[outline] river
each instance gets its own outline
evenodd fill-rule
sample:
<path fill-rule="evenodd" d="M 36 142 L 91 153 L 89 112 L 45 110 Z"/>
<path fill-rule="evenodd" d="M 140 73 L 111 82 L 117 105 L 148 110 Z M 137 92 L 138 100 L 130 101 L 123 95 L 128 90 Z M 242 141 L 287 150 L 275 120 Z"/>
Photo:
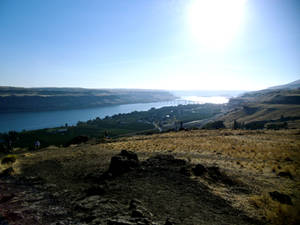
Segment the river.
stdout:
<path fill-rule="evenodd" d="M 221 102 L 219 98 L 214 102 L 216 99 L 209 97 L 205 98 L 201 97 L 201 101 L 198 101 L 194 98 L 190 98 L 186 97 L 178 100 L 172 101 L 162 102 L 146 103 L 130 104 L 118 105 L 102 107 L 82 109 L 66 110 L 55 111 L 35 112 L 28 112 L 6 113 L 0 113 L 0 131 L 1 133 L 10 131 L 15 130 L 13 131 L 31 130 L 54 127 L 63 126 L 67 123 L 69 125 L 75 125 L 79 121 L 86 121 L 98 117 L 103 118 L 107 116 L 110 116 L 121 113 L 129 113 L 135 111 L 146 111 L 152 108 L 159 108 L 167 106 L 176 106 L 180 104 L 203 103 L 226 103 L 229 99 L 225 98 Z"/>

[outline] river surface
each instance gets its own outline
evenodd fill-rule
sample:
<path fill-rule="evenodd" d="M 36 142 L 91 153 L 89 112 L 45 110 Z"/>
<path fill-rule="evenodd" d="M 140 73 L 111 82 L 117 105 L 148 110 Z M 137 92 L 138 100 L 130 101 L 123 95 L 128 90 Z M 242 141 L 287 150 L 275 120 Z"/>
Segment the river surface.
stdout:
<path fill-rule="evenodd" d="M 86 121 L 98 117 L 103 118 L 107 116 L 110 116 L 121 113 L 129 113 L 135 111 L 146 111 L 152 108 L 159 108 L 167 106 L 176 106 L 180 104 L 203 103 L 225 103 L 229 100 L 224 97 L 221 101 L 218 97 L 217 100 L 212 97 L 207 97 L 205 98 L 201 97 L 201 101 L 193 96 L 189 99 L 188 97 L 173 101 L 158 102 L 152 103 L 148 103 L 128 104 L 84 109 L 64 110 L 56 111 L 34 112 L 3 113 L 0 113 L 0 132 L 30 130 L 63 126 L 67 123 L 69 125 L 75 125 L 79 121 Z"/>

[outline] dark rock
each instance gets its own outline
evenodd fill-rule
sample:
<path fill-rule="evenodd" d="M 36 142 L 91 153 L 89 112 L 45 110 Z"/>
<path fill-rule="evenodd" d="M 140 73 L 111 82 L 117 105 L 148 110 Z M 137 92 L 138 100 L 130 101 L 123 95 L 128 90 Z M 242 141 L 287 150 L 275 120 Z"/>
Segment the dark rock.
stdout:
<path fill-rule="evenodd" d="M 108 173 L 111 173 L 113 176 L 120 175 L 129 171 L 139 166 L 139 162 L 138 158 L 136 154 L 132 152 L 124 150 L 122 150 L 120 154 L 117 155 L 112 157 L 111 160 L 109 168 Z"/>
<path fill-rule="evenodd" d="M 200 176 L 207 172 L 207 170 L 203 165 L 199 164 L 198 164 L 192 169 L 193 171 L 195 176 Z"/>
<path fill-rule="evenodd" d="M 146 166 L 159 167 L 175 167 L 184 166 L 188 163 L 185 160 L 173 158 L 175 157 L 172 155 L 168 155 L 160 154 L 146 160 L 144 163 Z"/>
<path fill-rule="evenodd" d="M 0 225 L 9 225 L 9 224 L 0 214 Z"/>
<path fill-rule="evenodd" d="M 110 219 L 109 221 L 108 219 L 107 225 L 134 225 L 136 224 L 129 221 L 122 219 Z"/>
<path fill-rule="evenodd" d="M 222 175 L 219 169 L 219 167 L 213 166 L 214 167 L 209 167 L 207 168 L 209 176 L 213 179 L 216 180 L 220 180 L 222 177 Z"/>
<path fill-rule="evenodd" d="M 15 156 L 12 156 L 8 157 L 4 157 L 1 162 L 1 164 L 7 164 L 16 162 L 16 157 Z"/>
<path fill-rule="evenodd" d="M 88 196 L 99 195 L 103 195 L 105 192 L 105 190 L 103 186 L 101 185 L 94 185 L 96 186 L 89 187 L 89 188 L 85 190 L 86 195 Z"/>
<path fill-rule="evenodd" d="M 285 161 L 290 162 L 294 161 L 290 158 L 288 157 L 287 157 L 286 156 Z"/>
<path fill-rule="evenodd" d="M 138 157 L 136 153 L 132 152 L 133 151 L 122 150 L 120 154 L 120 155 L 124 156 L 129 159 L 132 160 L 138 161 Z"/>
<path fill-rule="evenodd" d="M 16 196 L 13 194 L 7 194 L 1 195 L 0 193 L 0 203 L 4 203 L 10 200 Z"/>
<path fill-rule="evenodd" d="M 137 209 L 138 206 L 142 205 L 141 201 L 140 201 L 136 199 L 132 199 L 130 202 L 129 206 L 129 210 L 133 210 Z"/>
<path fill-rule="evenodd" d="M 186 176 L 191 176 L 192 175 L 191 172 L 190 168 L 185 166 L 183 167 L 181 167 L 179 171 L 180 173 Z"/>
<path fill-rule="evenodd" d="M 289 196 L 285 194 L 280 193 L 276 191 L 272 192 L 269 192 L 270 195 L 272 199 L 281 203 L 284 204 L 292 205 L 292 202 L 290 196 Z"/>
<path fill-rule="evenodd" d="M 0 173 L 0 178 L 3 178 L 12 176 L 13 172 L 14 174 L 14 169 L 11 167 L 8 168 L 4 170 Z"/>
<path fill-rule="evenodd" d="M 23 181 L 27 183 L 28 184 L 35 185 L 44 184 L 44 180 L 40 177 L 36 176 L 27 176 L 23 178 Z"/>
<path fill-rule="evenodd" d="M 175 225 L 173 222 L 172 223 L 168 217 L 164 225 Z"/>
<path fill-rule="evenodd" d="M 133 210 L 131 216 L 135 218 L 138 217 L 136 218 L 141 218 L 145 217 L 144 213 L 139 209 L 135 209 L 137 210 Z"/>
<path fill-rule="evenodd" d="M 287 172 L 283 171 L 281 172 L 279 172 L 278 175 L 279 176 L 283 177 L 287 177 L 291 179 L 293 179 L 293 178 L 292 174 L 288 171 Z"/>

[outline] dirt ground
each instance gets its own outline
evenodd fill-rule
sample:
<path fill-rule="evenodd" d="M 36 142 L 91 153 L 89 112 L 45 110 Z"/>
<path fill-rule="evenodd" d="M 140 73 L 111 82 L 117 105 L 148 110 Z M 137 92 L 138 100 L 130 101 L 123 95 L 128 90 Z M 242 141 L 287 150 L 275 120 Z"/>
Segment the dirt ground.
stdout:
<path fill-rule="evenodd" d="M 136 136 L 112 140 L 107 143 L 74 145 L 67 148 L 50 147 L 33 152 L 29 152 L 21 149 L 15 150 L 14 155 L 17 160 L 11 163 L 1 164 L 2 175 L 5 169 L 12 167 L 14 172 L 8 176 L 0 176 L 1 187 L 0 202 L 0 224 L 157 224 L 299 224 L 300 176 L 300 130 L 263 131 L 225 130 L 197 130 L 166 133 L 146 136 Z M 107 173 L 111 158 L 125 149 L 135 152 L 139 159 L 139 166 L 117 176 Z M 200 164 L 205 171 L 198 174 L 195 169 Z M 155 158 L 158 154 L 169 155 L 168 157 Z"/>

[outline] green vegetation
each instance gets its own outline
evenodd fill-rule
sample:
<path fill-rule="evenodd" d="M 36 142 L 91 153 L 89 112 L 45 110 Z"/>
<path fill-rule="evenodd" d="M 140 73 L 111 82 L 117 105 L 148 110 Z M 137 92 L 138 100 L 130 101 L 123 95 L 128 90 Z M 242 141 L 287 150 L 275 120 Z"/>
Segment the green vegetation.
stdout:
<path fill-rule="evenodd" d="M 182 128 L 182 124 L 187 122 L 209 118 L 221 112 L 223 105 L 210 104 L 194 105 L 182 105 L 170 107 L 165 107 L 158 109 L 153 108 L 147 111 L 139 112 L 135 111 L 127 114 L 120 114 L 109 117 L 109 115 L 103 119 L 98 117 L 95 119 L 84 122 L 78 122 L 76 126 L 68 126 L 30 131 L 16 132 L 10 132 L 7 134 L 0 134 L 0 139 L 6 140 L 2 145 L 2 152 L 7 151 L 9 152 L 13 147 L 19 147 L 33 149 L 35 148 L 34 144 L 36 140 L 40 141 L 42 148 L 50 145 L 65 146 L 71 143 L 77 136 L 86 136 L 90 139 L 96 139 L 97 142 L 102 141 L 106 138 L 112 138 L 125 135 L 144 134 L 150 134 L 160 132 L 167 129 L 178 129 Z"/>

